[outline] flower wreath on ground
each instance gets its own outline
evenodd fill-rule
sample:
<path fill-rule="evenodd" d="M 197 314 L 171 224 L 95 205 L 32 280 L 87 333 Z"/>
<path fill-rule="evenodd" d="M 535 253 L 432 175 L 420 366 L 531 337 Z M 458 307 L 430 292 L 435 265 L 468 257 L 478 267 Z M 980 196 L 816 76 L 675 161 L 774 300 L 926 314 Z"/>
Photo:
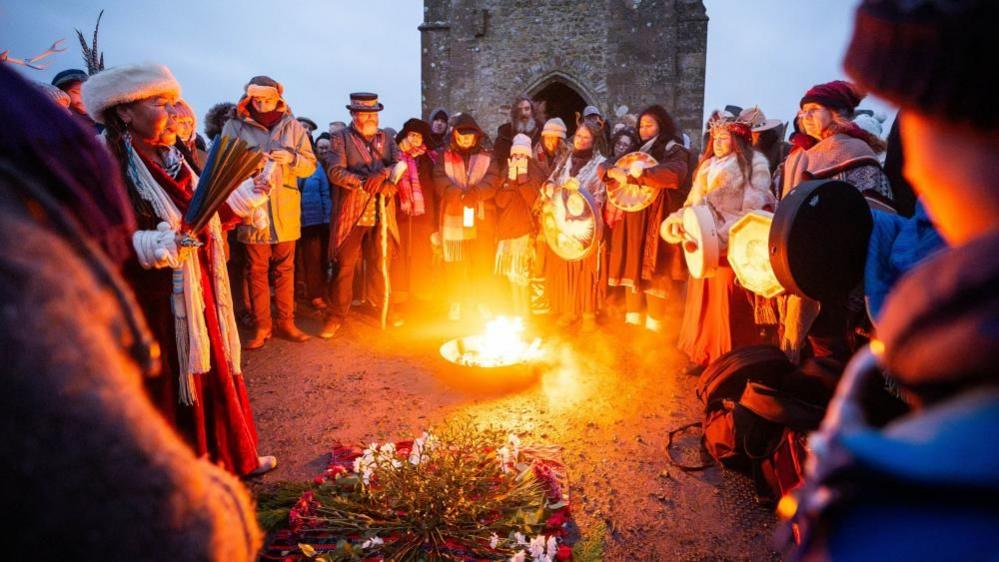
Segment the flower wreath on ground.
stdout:
<path fill-rule="evenodd" d="M 572 547 L 579 534 L 570 514 L 566 473 L 557 447 L 522 445 L 516 435 L 466 424 L 451 424 L 406 441 L 372 444 L 364 448 L 335 445 L 327 469 L 310 484 L 283 484 L 259 497 L 258 514 L 262 525 L 273 534 L 260 559 L 290 561 L 336 561 L 507 560 L 517 562 L 548 562 L 572 560 Z"/>

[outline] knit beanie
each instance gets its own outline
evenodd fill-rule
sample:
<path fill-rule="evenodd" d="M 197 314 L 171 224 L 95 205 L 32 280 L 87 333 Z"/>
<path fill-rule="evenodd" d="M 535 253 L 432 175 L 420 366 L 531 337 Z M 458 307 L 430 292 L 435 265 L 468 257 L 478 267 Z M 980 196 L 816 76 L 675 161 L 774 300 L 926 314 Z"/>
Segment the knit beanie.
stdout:
<path fill-rule="evenodd" d="M 531 157 L 531 151 L 532 147 L 531 138 L 521 132 L 513 138 L 512 145 L 510 152 L 510 156 L 518 155 L 522 155 L 527 157 Z"/>
<path fill-rule="evenodd" d="M 61 89 L 77 82 L 82 83 L 88 80 L 89 76 L 86 72 L 80 69 L 67 69 L 56 74 L 51 83 L 51 85 Z"/>
<path fill-rule="evenodd" d="M 954 0 L 936 2 L 903 0 L 864 0 L 857 9 L 853 34 L 844 62 L 845 71 L 863 87 L 902 107 L 923 114 L 966 123 L 983 130 L 992 130 L 999 126 L 999 114 L 989 109 L 994 105 L 995 93 L 990 85 L 999 81 L 999 67 L 990 61 L 999 50 L 999 34 L 994 30 L 999 22 L 999 3 L 994 0 Z"/>
<path fill-rule="evenodd" d="M 851 112 L 856 108 L 865 96 L 855 85 L 845 81 L 839 80 L 817 85 L 809 89 L 801 99 L 799 106 L 803 107 L 806 103 L 816 103 L 832 110 Z"/>
<path fill-rule="evenodd" d="M 68 107 L 71 102 L 70 95 L 58 87 L 53 85 L 39 82 L 35 82 L 34 85 L 52 101 L 58 105 Z"/>
<path fill-rule="evenodd" d="M 541 133 L 543 135 L 553 135 L 565 139 L 567 132 L 567 127 L 562 119 L 557 117 L 548 120 L 545 124 Z"/>

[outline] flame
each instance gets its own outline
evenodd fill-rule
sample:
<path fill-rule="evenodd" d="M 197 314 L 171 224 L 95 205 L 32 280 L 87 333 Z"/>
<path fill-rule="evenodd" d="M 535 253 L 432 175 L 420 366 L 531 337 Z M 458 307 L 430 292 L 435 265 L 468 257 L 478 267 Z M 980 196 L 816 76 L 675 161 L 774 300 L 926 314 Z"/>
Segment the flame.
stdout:
<path fill-rule="evenodd" d="M 540 338 L 536 338 L 529 343 L 524 337 L 524 327 L 523 320 L 519 317 L 512 317 L 500 316 L 488 322 L 484 333 L 466 338 L 464 343 L 466 364 L 473 364 L 486 367 L 506 365 L 516 363 L 536 360 L 541 357 Z"/>

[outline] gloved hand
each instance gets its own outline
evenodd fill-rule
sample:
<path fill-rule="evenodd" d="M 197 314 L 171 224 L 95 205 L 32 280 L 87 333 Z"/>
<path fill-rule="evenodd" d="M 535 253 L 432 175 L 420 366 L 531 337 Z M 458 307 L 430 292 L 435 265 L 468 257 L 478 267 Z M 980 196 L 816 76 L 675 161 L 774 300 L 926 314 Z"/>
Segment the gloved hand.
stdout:
<path fill-rule="evenodd" d="M 270 224 L 269 213 L 267 207 L 257 207 L 252 210 L 250 218 L 250 223 L 256 230 L 263 230 L 269 228 Z"/>
<path fill-rule="evenodd" d="M 363 182 L 362 187 L 366 192 L 375 194 L 379 193 L 383 183 L 387 180 L 389 170 L 383 170 L 367 177 Z"/>
<path fill-rule="evenodd" d="M 141 266 L 145 269 L 156 269 L 168 267 L 174 268 L 179 267 L 181 261 L 179 250 L 176 243 L 177 234 L 168 223 L 162 222 L 157 225 L 157 230 L 141 230 L 134 233 L 132 239 L 133 245 Z"/>
<path fill-rule="evenodd" d="M 269 193 L 260 187 L 261 183 L 267 184 L 266 178 L 260 179 L 262 175 L 246 180 L 237 187 L 227 199 L 227 203 L 236 215 L 245 218 L 251 216 L 254 210 L 262 206 L 268 201 Z"/>
<path fill-rule="evenodd" d="M 678 212 L 670 215 L 662 222 L 660 229 L 660 234 L 663 239 L 669 243 L 676 244 L 683 242 L 684 238 L 684 233 L 682 217 L 682 212 Z"/>

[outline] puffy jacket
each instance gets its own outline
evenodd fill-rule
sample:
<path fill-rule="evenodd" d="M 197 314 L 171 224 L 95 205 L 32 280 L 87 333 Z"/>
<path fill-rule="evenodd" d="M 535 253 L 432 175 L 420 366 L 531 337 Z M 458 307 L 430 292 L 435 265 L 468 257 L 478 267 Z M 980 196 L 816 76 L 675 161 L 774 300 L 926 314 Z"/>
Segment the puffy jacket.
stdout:
<path fill-rule="evenodd" d="M 280 178 L 279 185 L 272 189 L 267 207 L 271 225 L 266 229 L 257 229 L 247 223 L 238 227 L 238 240 L 244 243 L 275 243 L 297 240 L 301 235 L 301 194 L 297 180 L 312 175 L 317 165 L 308 133 L 296 119 L 290 110 L 285 106 L 285 116 L 270 130 L 255 121 L 250 115 L 248 108 L 250 98 L 245 98 L 237 105 L 237 117 L 227 122 L 221 135 L 239 138 L 246 141 L 251 147 L 256 147 L 265 152 L 285 150 L 295 155 L 293 161 L 287 165 L 281 165 L 278 174 Z"/>
<path fill-rule="evenodd" d="M 301 181 L 301 223 L 303 227 L 330 223 L 332 204 L 330 185 L 326 171 L 319 167 L 312 175 Z"/>

